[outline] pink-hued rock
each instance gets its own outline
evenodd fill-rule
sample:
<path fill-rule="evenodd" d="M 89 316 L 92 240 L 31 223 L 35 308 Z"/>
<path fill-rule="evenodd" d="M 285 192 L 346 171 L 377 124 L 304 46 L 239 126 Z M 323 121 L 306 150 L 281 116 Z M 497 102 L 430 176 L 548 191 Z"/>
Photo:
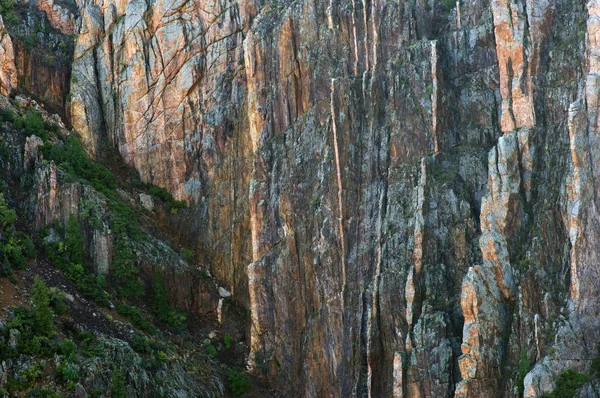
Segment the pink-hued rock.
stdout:
<path fill-rule="evenodd" d="M 75 15 L 67 8 L 58 4 L 53 0 L 37 0 L 36 5 L 37 8 L 44 11 L 49 21 L 53 28 L 66 35 L 72 35 L 75 30 L 76 15 Z"/>
<path fill-rule="evenodd" d="M 2 16 L 0 16 L 0 94 L 5 95 L 9 95 L 13 89 L 17 88 L 17 72 L 14 59 L 14 51 L 12 41 L 4 26 Z"/>
<path fill-rule="evenodd" d="M 598 4 L 556 0 L 437 1 L 191 1 L 79 1 L 69 118 L 90 154 L 97 155 L 108 142 L 142 177 L 197 207 L 185 210 L 172 229 L 199 251 L 215 276 L 237 301 L 250 308 L 250 362 L 256 375 L 294 396 L 371 396 L 426 397 L 433 396 L 494 397 L 518 395 L 520 384 L 515 371 L 524 351 L 528 363 L 538 363 L 524 381 L 525 396 L 540 396 L 567 367 L 585 371 L 593 348 L 572 349 L 588 332 L 593 337 L 598 297 L 597 242 L 596 178 L 600 168 L 597 127 L 599 75 Z M 213 304 L 202 288 L 190 281 L 177 297 L 178 302 Z M 548 355 L 554 345 L 558 356 Z"/>

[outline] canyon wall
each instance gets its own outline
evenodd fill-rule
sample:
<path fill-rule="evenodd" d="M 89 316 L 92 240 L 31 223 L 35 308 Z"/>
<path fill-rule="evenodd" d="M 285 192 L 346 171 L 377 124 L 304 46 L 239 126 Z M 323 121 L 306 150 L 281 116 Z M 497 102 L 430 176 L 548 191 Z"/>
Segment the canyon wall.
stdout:
<path fill-rule="evenodd" d="M 309 397 L 371 396 L 420 397 L 540 396 L 554 388 L 557 377 L 567 368 L 586 373 L 597 353 L 600 286 L 598 197 L 599 150 L 598 145 L 599 41 L 600 5 L 595 1 L 537 0 L 390 1 L 386 0 L 299 1 L 113 1 L 79 0 L 68 105 L 69 119 L 92 157 L 113 146 L 143 180 L 167 188 L 176 198 L 188 201 L 192 207 L 171 220 L 181 239 L 199 249 L 199 257 L 251 312 L 250 339 L 252 368 L 278 391 Z M 42 8 L 59 31 L 71 29 L 46 7 Z M 0 80 L 5 91 L 12 87 L 10 69 L 4 68 Z M 523 361 L 532 367 L 523 380 L 516 370 Z M 581 396 L 598 396 L 591 382 Z"/>

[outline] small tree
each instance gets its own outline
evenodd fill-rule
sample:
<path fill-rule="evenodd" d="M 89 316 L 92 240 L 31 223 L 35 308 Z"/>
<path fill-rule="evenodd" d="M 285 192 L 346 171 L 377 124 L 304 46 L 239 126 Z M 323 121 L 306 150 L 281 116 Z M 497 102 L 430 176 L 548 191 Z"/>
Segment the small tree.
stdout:
<path fill-rule="evenodd" d="M 164 278 L 160 272 L 155 272 L 152 285 L 153 292 L 152 299 L 152 308 L 160 321 L 167 324 L 177 331 L 183 331 L 186 325 L 185 322 L 187 318 L 186 314 L 182 311 L 176 308 L 174 308 L 169 304 L 168 292 Z"/>
<path fill-rule="evenodd" d="M 83 260 L 83 238 L 78 220 L 73 213 L 70 213 L 66 228 L 66 234 L 65 239 L 71 262 L 78 264 L 82 264 Z"/>
<path fill-rule="evenodd" d="M 120 370 L 115 366 L 113 369 L 111 383 L 110 388 L 112 398 L 126 398 L 125 379 Z"/>
<path fill-rule="evenodd" d="M 50 335 L 54 334 L 54 314 L 50 306 L 49 291 L 45 283 L 36 275 L 34 279 L 32 297 L 34 328 L 37 333 L 44 335 Z"/>
<path fill-rule="evenodd" d="M 24 127 L 28 134 L 34 134 L 41 137 L 45 136 L 44 122 L 42 118 L 39 113 L 33 110 L 29 110 L 25 115 L 24 120 Z"/>
<path fill-rule="evenodd" d="M 252 388 L 252 383 L 250 379 L 246 373 L 240 370 L 236 369 L 230 369 L 227 376 L 228 386 L 233 396 L 242 396 Z"/>
<path fill-rule="evenodd" d="M 17 218 L 15 210 L 9 208 L 4 196 L 0 192 L 0 227 L 4 228 L 12 225 L 15 223 Z"/>

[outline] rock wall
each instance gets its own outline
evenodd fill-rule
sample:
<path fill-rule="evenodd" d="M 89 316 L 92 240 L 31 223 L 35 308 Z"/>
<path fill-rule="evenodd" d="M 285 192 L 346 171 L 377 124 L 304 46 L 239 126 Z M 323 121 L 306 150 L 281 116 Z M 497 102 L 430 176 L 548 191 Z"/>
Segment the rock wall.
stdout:
<path fill-rule="evenodd" d="M 598 352 L 598 214 L 596 206 L 598 75 L 598 3 L 566 0 L 414 1 L 393 0 L 190 2 L 80 0 L 71 83 L 70 119 L 90 153 L 98 155 L 111 144 L 145 181 L 159 185 L 194 205 L 172 221 L 177 234 L 200 249 L 202 259 L 251 311 L 251 366 L 278 390 L 297 396 L 491 397 L 540 396 L 553 388 L 558 375 L 568 367 L 585 373 Z M 523 357 L 534 367 L 522 381 L 515 371 Z"/>
<path fill-rule="evenodd" d="M 0 57 L 6 58 L 6 62 L 2 65 L 2 74 L 0 80 L 2 87 L 2 93 L 6 95 L 18 93 L 33 97 L 48 108 L 64 117 L 67 97 L 70 89 L 71 64 L 73 55 L 73 49 L 72 36 L 55 29 L 47 14 L 35 8 L 17 2 L 15 8 L 11 13 L 14 20 L 9 24 L 0 28 Z M 44 9 L 42 2 L 35 3 Z"/>
<path fill-rule="evenodd" d="M 11 38 L 4 26 L 2 16 L 0 16 L 0 64 L 2 64 L 2 68 L 0 71 L 0 94 L 5 95 L 9 95 L 13 89 L 17 86 L 17 72 L 14 60 L 14 50 Z"/>

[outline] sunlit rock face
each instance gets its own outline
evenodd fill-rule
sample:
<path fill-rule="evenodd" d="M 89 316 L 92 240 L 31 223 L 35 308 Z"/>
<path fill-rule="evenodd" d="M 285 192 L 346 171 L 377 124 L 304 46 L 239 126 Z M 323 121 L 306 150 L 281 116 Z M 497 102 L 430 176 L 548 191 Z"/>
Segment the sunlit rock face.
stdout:
<path fill-rule="evenodd" d="M 32 2 L 37 8 L 45 13 L 52 27 L 63 34 L 68 35 L 74 34 L 75 28 L 77 10 L 77 6 L 74 0 L 36 0 Z"/>
<path fill-rule="evenodd" d="M 14 58 L 14 50 L 12 41 L 10 36 L 5 28 L 2 17 L 0 15 L 0 65 L 2 65 L 0 71 L 0 94 L 5 95 L 9 95 L 13 89 L 17 87 L 17 73 Z"/>
<path fill-rule="evenodd" d="M 598 140 L 599 3 L 561 0 L 508 0 L 443 2 L 371 0 L 313 1 L 78 1 L 76 10 L 47 0 L 36 3 L 56 30 L 74 33 L 75 46 L 67 105 L 72 125 L 93 157 L 113 146 L 144 180 L 166 188 L 178 199 L 187 200 L 193 207 L 172 218 L 174 232 L 184 241 L 199 249 L 203 261 L 241 304 L 250 308 L 250 363 L 254 372 L 283 394 L 311 397 L 383 396 L 406 397 L 538 397 L 554 388 L 557 377 L 567 368 L 587 373 L 599 339 L 599 238 L 596 176 L 600 171 Z M 176 301 L 212 306 L 210 295 L 180 281 Z M 3 91 L 18 87 L 7 61 L 0 76 Z M 11 59 L 7 35 L 0 40 L 0 59 Z M 532 369 L 524 378 L 516 370 L 522 361 Z M 95 244 L 103 254 L 110 248 L 99 235 Z M 593 396 L 593 388 L 585 386 L 581 396 Z M 76 22 L 64 17 L 75 10 Z"/>
<path fill-rule="evenodd" d="M 226 2 L 170 2 L 156 1 L 102 2 L 84 1 L 79 4 L 81 17 L 78 23 L 72 82 L 71 119 L 91 153 L 97 153 L 100 139 L 108 140 L 116 145 L 126 162 L 138 170 L 143 180 L 168 188 L 177 198 L 197 202 L 209 188 L 207 184 L 224 158 L 222 153 L 240 114 L 244 99 L 243 52 L 242 48 L 243 32 L 249 23 L 251 9 Z"/>

